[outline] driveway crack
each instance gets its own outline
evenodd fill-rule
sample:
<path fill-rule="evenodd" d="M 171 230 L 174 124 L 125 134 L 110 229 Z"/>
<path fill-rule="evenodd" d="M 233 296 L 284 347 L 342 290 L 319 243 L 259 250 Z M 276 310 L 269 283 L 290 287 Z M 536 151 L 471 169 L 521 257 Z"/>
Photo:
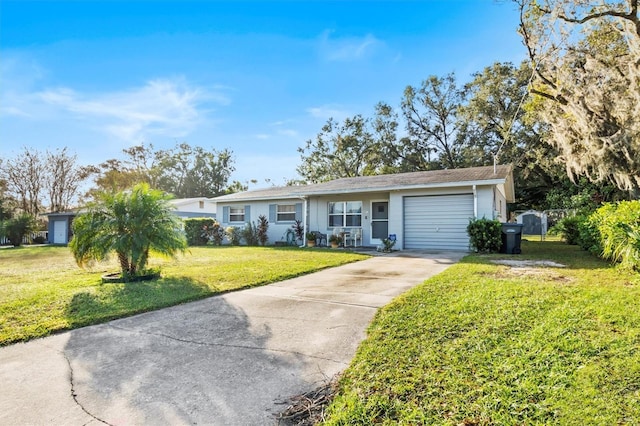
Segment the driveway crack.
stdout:
<path fill-rule="evenodd" d="M 69 378 L 71 389 L 71 395 L 75 403 L 88 415 L 94 419 L 106 425 L 115 426 L 91 413 L 79 402 L 75 388 L 74 375 L 74 371 L 70 360 L 64 352 L 60 352 L 66 361 L 68 365 L 69 369 Z"/>
<path fill-rule="evenodd" d="M 267 351 L 272 352 L 289 354 L 332 362 L 346 366 L 349 364 L 342 361 L 320 356 L 302 353 L 302 352 L 286 350 L 255 346 L 220 343 L 205 342 L 196 340 L 185 339 L 158 332 L 151 332 L 129 329 L 109 324 L 110 327 L 127 332 L 147 335 L 156 337 L 160 337 L 183 343 L 212 347 L 222 347 L 242 349 Z"/>

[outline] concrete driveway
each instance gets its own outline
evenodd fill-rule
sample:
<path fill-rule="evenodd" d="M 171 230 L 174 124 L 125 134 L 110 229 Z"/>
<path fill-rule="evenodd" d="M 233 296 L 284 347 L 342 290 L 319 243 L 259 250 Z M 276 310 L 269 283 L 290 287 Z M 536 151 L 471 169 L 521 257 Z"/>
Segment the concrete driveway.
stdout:
<path fill-rule="evenodd" d="M 253 289 L 241 291 L 80 329 L 0 349 L 0 425 L 37 424 L 92 425 L 173 424 L 262 425 L 275 423 L 273 415 L 287 407 L 281 402 L 291 396 L 313 389 L 348 366 L 376 310 L 398 295 L 458 261 L 465 253 L 406 253 L 377 256 L 364 261 Z"/>

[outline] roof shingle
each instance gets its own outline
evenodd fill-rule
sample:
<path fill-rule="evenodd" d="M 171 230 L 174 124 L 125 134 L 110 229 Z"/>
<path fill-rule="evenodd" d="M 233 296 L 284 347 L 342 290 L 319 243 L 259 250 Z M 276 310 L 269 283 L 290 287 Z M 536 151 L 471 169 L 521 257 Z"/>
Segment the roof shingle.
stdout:
<path fill-rule="evenodd" d="M 390 190 L 423 188 L 447 186 L 455 186 L 462 183 L 481 182 L 503 183 L 508 180 L 512 172 L 512 167 L 508 165 L 498 165 L 495 170 L 493 166 L 467 168 L 404 173 L 344 178 L 322 183 L 309 185 L 274 187 L 231 194 L 216 198 L 215 201 L 233 201 L 290 198 L 317 195 L 362 192 L 370 192 Z"/>

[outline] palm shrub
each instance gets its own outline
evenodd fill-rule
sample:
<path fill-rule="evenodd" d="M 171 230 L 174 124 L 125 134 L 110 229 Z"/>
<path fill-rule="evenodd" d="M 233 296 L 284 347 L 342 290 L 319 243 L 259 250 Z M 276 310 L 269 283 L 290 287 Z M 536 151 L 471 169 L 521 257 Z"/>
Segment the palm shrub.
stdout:
<path fill-rule="evenodd" d="M 480 219 L 471 219 L 469 224 L 467 227 L 467 232 L 470 238 L 470 243 L 474 251 L 481 253 L 499 252 L 502 244 L 502 224 L 497 220 L 492 220 L 484 218 Z"/>
<path fill-rule="evenodd" d="M 100 261 L 107 258 L 110 253 L 115 252 L 121 268 L 122 278 L 126 280 L 144 274 L 150 252 L 154 252 L 168 256 L 174 256 L 179 252 L 185 252 L 186 240 L 182 230 L 181 221 L 173 212 L 167 201 L 171 198 L 160 191 L 151 189 L 147 184 L 138 184 L 132 190 L 111 194 L 100 194 L 98 201 L 88 206 L 88 212 L 78 215 L 73 224 L 74 236 L 69 244 L 78 266 L 84 266 L 94 259 Z"/>

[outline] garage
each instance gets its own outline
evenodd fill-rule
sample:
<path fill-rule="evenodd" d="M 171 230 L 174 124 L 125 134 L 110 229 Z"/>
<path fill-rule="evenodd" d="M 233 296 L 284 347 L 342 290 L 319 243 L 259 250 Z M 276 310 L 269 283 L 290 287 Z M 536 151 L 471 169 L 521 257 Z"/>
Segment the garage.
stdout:
<path fill-rule="evenodd" d="M 470 218 L 474 217 L 474 203 L 473 194 L 459 194 L 455 195 L 421 196 L 404 197 L 404 249 L 436 249 L 469 250 L 469 239 L 466 229 Z"/>

